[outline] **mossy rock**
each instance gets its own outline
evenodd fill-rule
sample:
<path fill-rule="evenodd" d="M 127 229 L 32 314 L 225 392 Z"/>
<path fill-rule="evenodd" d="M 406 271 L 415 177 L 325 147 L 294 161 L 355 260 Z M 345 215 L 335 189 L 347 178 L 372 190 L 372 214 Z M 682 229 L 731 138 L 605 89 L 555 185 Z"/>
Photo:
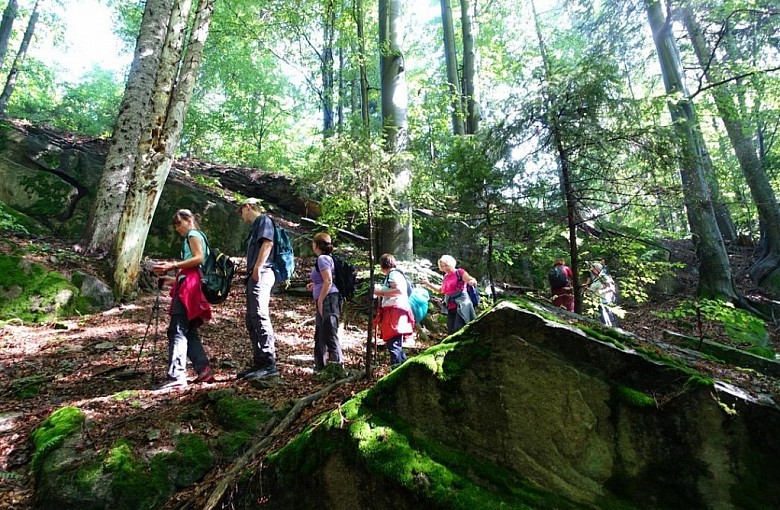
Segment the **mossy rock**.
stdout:
<path fill-rule="evenodd" d="M 0 255 L 0 316 L 25 322 L 47 322 L 57 317 L 68 316 L 74 313 L 78 290 L 60 273 L 48 270 L 39 264 L 32 263 L 22 257 Z"/>
<path fill-rule="evenodd" d="M 261 426 L 268 422 L 276 413 L 264 402 L 240 397 L 228 391 L 212 392 L 210 398 L 215 402 L 211 412 L 215 421 L 228 431 L 243 431 L 251 433 L 258 432 Z"/>

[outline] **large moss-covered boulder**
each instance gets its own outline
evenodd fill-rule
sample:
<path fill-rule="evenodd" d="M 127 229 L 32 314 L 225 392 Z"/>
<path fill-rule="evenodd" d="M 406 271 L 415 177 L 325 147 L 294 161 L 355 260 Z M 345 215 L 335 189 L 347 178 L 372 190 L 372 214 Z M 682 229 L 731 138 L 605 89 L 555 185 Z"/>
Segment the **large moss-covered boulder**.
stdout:
<path fill-rule="evenodd" d="M 403 365 L 374 387 L 320 420 L 269 459 L 262 474 L 263 494 L 252 493 L 246 500 L 264 497 L 268 508 L 325 509 L 370 508 L 374 509 L 423 508 L 455 509 L 526 508 L 767 508 L 780 508 L 780 439 L 780 412 L 774 403 L 755 402 L 724 384 L 710 381 L 677 361 L 627 348 L 618 332 L 593 329 L 590 335 L 577 328 L 551 322 L 537 313 L 504 302 L 457 334 Z"/>
<path fill-rule="evenodd" d="M 75 314 L 79 290 L 60 273 L 52 271 L 21 256 L 7 255 L 0 254 L 0 317 L 4 320 L 18 320 L 24 322 L 44 322 L 55 318 Z"/>

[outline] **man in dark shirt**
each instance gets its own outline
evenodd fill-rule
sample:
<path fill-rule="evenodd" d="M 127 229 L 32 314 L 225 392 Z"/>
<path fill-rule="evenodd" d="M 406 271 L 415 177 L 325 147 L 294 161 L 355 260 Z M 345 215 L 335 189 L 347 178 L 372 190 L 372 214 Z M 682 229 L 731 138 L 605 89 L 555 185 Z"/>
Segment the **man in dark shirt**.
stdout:
<path fill-rule="evenodd" d="M 238 379 L 257 380 L 278 375 L 275 356 L 275 341 L 269 308 L 271 289 L 275 282 L 275 277 L 272 267 L 272 253 L 274 241 L 274 225 L 258 199 L 250 198 L 243 201 L 237 211 L 243 220 L 252 225 L 246 254 L 248 275 L 246 293 L 247 304 L 246 317 L 246 324 L 252 348 L 252 366 L 238 374 Z"/>

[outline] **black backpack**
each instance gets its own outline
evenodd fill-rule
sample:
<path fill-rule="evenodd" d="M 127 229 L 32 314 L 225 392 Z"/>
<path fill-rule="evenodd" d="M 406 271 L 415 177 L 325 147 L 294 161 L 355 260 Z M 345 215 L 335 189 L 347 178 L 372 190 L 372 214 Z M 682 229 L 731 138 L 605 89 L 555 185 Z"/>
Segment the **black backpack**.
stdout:
<path fill-rule="evenodd" d="M 201 266 L 201 287 L 203 293 L 210 304 L 219 304 L 224 302 L 227 298 L 232 284 L 232 280 L 235 274 L 235 264 L 228 256 L 217 249 L 211 249 L 206 238 L 205 234 L 203 234 L 208 254 Z"/>
<path fill-rule="evenodd" d="M 334 269 L 333 282 L 339 291 L 340 297 L 347 300 L 351 300 L 355 296 L 356 270 L 354 265 L 334 255 L 331 255 L 334 263 Z M 315 266 L 318 272 L 320 271 L 317 263 Z"/>
<path fill-rule="evenodd" d="M 554 265 L 548 273 L 548 280 L 550 284 L 552 290 L 556 290 L 565 287 L 569 285 L 569 279 L 564 270 L 564 266 L 560 265 Z"/>

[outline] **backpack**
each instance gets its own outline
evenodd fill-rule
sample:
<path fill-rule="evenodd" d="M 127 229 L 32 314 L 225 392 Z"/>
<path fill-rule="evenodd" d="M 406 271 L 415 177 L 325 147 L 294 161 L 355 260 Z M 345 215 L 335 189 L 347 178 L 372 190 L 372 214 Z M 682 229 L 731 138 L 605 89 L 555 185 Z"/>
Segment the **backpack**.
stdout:
<path fill-rule="evenodd" d="M 228 256 L 217 249 L 210 248 L 204 233 L 203 237 L 206 242 L 206 246 L 208 254 L 201 266 L 201 289 L 207 301 L 211 304 L 219 304 L 224 302 L 227 298 L 232 284 L 232 280 L 235 274 L 235 264 Z"/>
<path fill-rule="evenodd" d="M 564 266 L 560 265 L 555 265 L 549 270 L 548 275 L 548 280 L 550 284 L 552 290 L 556 290 L 569 285 L 569 279 L 564 270 Z"/>
<path fill-rule="evenodd" d="M 339 291 L 340 297 L 346 300 L 350 300 L 355 296 L 356 270 L 354 265 L 334 255 L 330 255 L 334 263 L 334 270 L 333 281 Z M 318 265 L 315 266 L 318 272 L 320 271 Z"/>
<path fill-rule="evenodd" d="M 475 310 L 476 310 L 480 302 L 481 297 L 477 286 L 473 286 L 466 284 L 464 284 L 465 289 L 472 304 Z M 462 268 L 456 270 L 458 282 L 463 282 L 462 274 L 464 270 Z"/>
<path fill-rule="evenodd" d="M 287 232 L 284 228 L 280 227 L 272 220 L 274 227 L 274 242 L 272 266 L 275 277 L 277 283 L 283 283 L 289 281 L 292 277 L 295 270 L 295 262 L 293 246 L 289 236 Z"/>
<path fill-rule="evenodd" d="M 410 306 L 415 322 L 419 323 L 426 317 L 428 310 L 428 304 L 430 297 L 429 292 L 424 288 L 416 286 L 412 286 L 405 274 L 399 269 L 394 269 L 391 271 L 399 271 L 404 277 L 407 284 L 407 294 Z M 387 282 L 387 278 L 386 276 L 385 282 Z"/>

